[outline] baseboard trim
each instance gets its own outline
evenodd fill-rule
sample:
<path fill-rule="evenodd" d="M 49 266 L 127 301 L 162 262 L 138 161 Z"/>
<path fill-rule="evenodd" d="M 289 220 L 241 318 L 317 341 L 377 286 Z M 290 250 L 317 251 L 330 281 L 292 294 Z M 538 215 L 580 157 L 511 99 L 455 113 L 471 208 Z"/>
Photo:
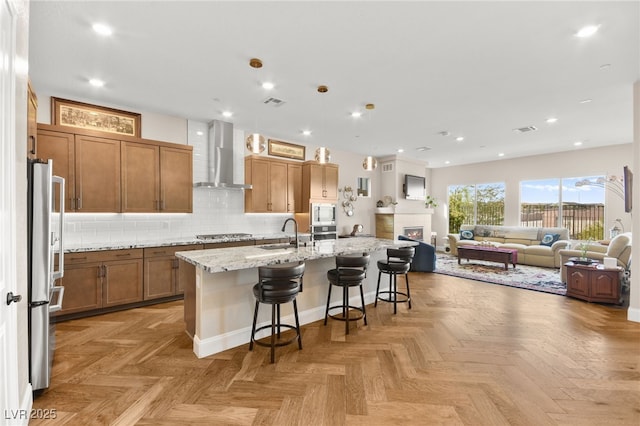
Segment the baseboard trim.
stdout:
<path fill-rule="evenodd" d="M 640 322 L 640 309 L 636 308 L 629 308 L 627 312 L 627 319 L 630 321 L 636 322 Z"/>

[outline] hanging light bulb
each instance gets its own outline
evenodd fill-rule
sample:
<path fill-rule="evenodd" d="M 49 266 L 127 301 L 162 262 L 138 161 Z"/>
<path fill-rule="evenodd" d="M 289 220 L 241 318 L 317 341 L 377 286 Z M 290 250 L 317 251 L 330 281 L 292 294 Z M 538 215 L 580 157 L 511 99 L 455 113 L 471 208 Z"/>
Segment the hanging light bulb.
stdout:
<path fill-rule="evenodd" d="M 364 159 L 363 164 L 363 168 L 368 171 L 371 171 L 376 169 L 378 164 L 376 158 L 375 158 L 371 156 L 368 156 Z"/>
<path fill-rule="evenodd" d="M 323 164 L 330 162 L 331 158 L 330 150 L 324 147 L 320 147 L 316 149 L 315 154 L 315 159 L 318 163 Z"/>
<path fill-rule="evenodd" d="M 266 148 L 266 143 L 265 138 L 261 135 L 257 133 L 252 133 L 247 137 L 246 142 L 246 146 L 249 151 L 255 154 L 262 153 Z"/>

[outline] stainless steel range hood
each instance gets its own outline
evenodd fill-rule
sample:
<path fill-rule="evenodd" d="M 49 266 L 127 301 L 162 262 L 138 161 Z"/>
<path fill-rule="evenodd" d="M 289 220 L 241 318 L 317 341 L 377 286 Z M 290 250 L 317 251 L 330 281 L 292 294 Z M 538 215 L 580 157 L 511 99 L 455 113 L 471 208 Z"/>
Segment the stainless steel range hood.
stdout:
<path fill-rule="evenodd" d="M 218 120 L 214 120 L 209 123 L 207 164 L 208 180 L 205 182 L 200 182 L 194 183 L 194 187 L 203 187 L 217 189 L 251 189 L 253 186 L 239 183 L 234 183 L 233 176 L 234 158 L 233 135 L 233 124 Z"/>

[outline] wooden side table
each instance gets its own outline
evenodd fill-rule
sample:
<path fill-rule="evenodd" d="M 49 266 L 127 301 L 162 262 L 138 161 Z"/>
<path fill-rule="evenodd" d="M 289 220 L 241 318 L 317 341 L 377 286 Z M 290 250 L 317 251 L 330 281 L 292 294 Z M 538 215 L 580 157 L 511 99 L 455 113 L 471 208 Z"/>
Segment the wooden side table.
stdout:
<path fill-rule="evenodd" d="M 567 275 L 567 290 L 566 295 L 591 302 L 613 303 L 618 304 L 622 303 L 620 279 L 623 271 L 622 267 L 610 268 L 606 268 L 601 264 L 582 265 L 569 262 L 565 264 Z"/>

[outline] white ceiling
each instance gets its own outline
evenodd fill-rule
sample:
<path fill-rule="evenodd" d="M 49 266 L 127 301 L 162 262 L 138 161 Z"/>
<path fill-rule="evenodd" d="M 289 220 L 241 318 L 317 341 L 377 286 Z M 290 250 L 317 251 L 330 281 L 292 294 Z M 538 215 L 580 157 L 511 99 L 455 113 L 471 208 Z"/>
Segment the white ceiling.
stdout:
<path fill-rule="evenodd" d="M 632 142 L 632 85 L 640 76 L 640 2 L 538 2 L 421 2 L 373 1 L 339 2 L 203 1 L 109 2 L 31 1 L 29 71 L 35 90 L 70 99 L 88 99 L 105 106 L 128 106 L 128 110 L 153 112 L 202 121 L 222 119 L 221 112 L 230 109 L 235 127 L 259 132 L 280 140 L 380 156 L 395 154 L 402 147 L 406 156 L 427 161 L 430 168 L 464 164 L 508 158 L 579 149 L 572 144 L 580 140 L 585 148 Z M 97 36 L 90 27 L 95 21 L 113 26 L 114 34 L 108 39 Z M 590 39 L 575 38 L 574 33 L 588 23 L 600 25 L 598 33 Z M 269 95 L 287 102 L 277 107 L 261 103 Z M 255 56 L 265 63 L 262 69 L 252 69 L 247 63 Z M 90 77 L 105 80 L 105 86 L 97 89 L 88 84 Z M 534 125 L 538 131 L 519 134 L 512 129 Z M 275 89 L 266 92 L 259 84 L 266 79 L 275 83 Z M 327 94 L 316 93 L 322 83 L 330 88 Z M 359 120 L 349 116 L 355 110 L 365 113 Z M 551 116 L 559 118 L 552 126 L 544 121 Z M 364 110 L 367 102 L 377 105 L 373 111 Z M 302 129 L 312 129 L 312 136 L 301 135 Z M 450 137 L 437 134 L 448 130 Z M 466 138 L 456 143 L 455 136 Z"/>

